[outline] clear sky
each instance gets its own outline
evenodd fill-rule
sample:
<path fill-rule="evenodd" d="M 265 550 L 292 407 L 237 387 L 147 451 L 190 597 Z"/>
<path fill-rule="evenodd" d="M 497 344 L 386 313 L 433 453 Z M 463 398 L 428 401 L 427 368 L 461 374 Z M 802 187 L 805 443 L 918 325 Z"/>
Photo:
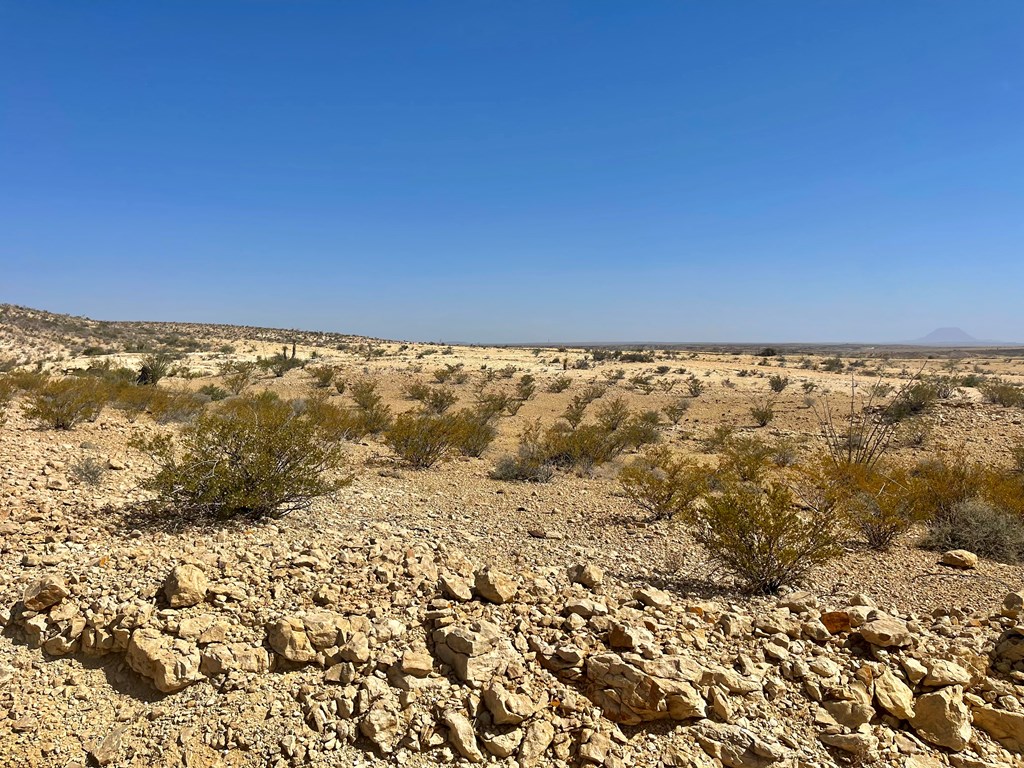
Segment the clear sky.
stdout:
<path fill-rule="evenodd" d="M 417 340 L 520 341 L 574 340 L 881 341 L 915 338 L 938 326 L 957 325 L 980 338 L 1024 341 L 1024 1 L 633 1 L 292 2 L 61 2 L 0 0 L 0 300 L 103 319 L 191 320 L 323 329 Z"/>

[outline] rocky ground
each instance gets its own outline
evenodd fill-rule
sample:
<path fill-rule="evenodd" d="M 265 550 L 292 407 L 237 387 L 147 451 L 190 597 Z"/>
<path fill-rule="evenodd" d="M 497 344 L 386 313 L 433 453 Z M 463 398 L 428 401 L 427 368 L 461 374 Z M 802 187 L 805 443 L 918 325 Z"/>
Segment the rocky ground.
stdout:
<path fill-rule="evenodd" d="M 132 434 L 168 429 L 109 410 L 71 432 L 41 431 L 14 407 L 0 433 L 0 747 L 4 766 L 297 766 L 454 764 L 628 766 L 827 766 L 848 764 L 971 768 L 1019 764 L 1024 742 L 1024 569 L 981 560 L 940 564 L 935 554 L 915 547 L 913 535 L 881 555 L 852 544 L 845 557 L 778 598 L 751 598 L 713 568 L 682 530 L 664 521 L 650 522 L 618 492 L 613 465 L 588 478 L 560 473 L 550 484 L 528 485 L 491 481 L 486 474 L 529 419 L 554 420 L 572 393 L 543 393 L 545 381 L 562 373 L 561 352 L 455 347 L 450 355 L 418 357 L 428 347 L 390 343 L 384 356 L 368 360 L 320 346 L 322 356 L 356 375 L 379 374 L 395 410 L 405 410 L 401 387 L 447 362 L 471 371 L 514 365 L 539 377 L 542 393 L 502 425 L 499 440 L 481 459 L 457 459 L 425 471 L 405 470 L 384 445 L 371 441 L 349 448 L 354 484 L 308 509 L 276 521 L 199 528 L 136 514 L 148 460 L 126 446 Z M 723 421 L 750 431 L 747 395 L 764 384 L 755 356 L 703 353 L 670 362 L 708 381 L 708 390 L 666 438 L 677 450 L 702 455 L 702 439 Z M 990 462 L 1007 463 L 1009 446 L 1024 437 L 1022 412 L 985 404 L 969 391 L 929 415 L 927 442 L 905 441 L 898 449 L 908 457 L 957 445 Z M 280 341 L 234 334 L 229 353 L 211 331 L 210 349 L 190 354 L 186 363 L 209 376 L 183 383 L 192 388 L 208 383 L 222 359 L 265 353 Z M 767 433 L 813 451 L 815 422 L 800 393 L 788 394 Z M 785 373 L 841 395 L 850 378 L 789 365 Z M 294 396 L 309 392 L 309 375 L 297 371 L 257 383 Z M 1017 360 L 977 357 L 957 363 L 964 371 L 979 366 L 1019 380 Z M 97 486 L 76 478 L 73 469 L 86 456 L 107 467 Z M 64 338 L 54 369 L 88 364 Z M 624 395 L 643 407 L 661 407 L 668 393 L 639 394 L 619 385 Z M 601 377 L 600 368 L 569 371 L 575 385 Z M 896 380 L 906 361 L 886 360 L 880 373 Z M 652 365 L 627 364 L 628 375 Z"/>

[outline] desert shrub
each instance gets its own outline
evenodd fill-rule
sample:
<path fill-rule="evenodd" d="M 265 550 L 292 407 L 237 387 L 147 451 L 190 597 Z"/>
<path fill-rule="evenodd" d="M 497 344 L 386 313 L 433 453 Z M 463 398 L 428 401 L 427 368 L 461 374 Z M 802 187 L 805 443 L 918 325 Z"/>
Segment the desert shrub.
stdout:
<path fill-rule="evenodd" d="M 546 462 L 558 467 L 571 468 L 578 472 L 585 473 L 600 465 L 609 461 L 621 452 L 621 447 L 609 432 L 599 425 L 591 424 L 581 425 L 574 429 L 568 428 L 564 425 L 556 423 L 545 434 L 543 447 L 546 455 Z"/>
<path fill-rule="evenodd" d="M 736 481 L 741 482 L 761 482 L 766 479 L 774 463 L 774 449 L 772 445 L 756 437 L 731 434 L 723 443 L 721 450 L 721 458 L 718 469 L 715 474 L 714 482 Z"/>
<path fill-rule="evenodd" d="M 788 377 L 777 374 L 769 376 L 769 385 L 772 392 L 777 393 L 781 393 L 789 385 L 790 381 Z"/>
<path fill-rule="evenodd" d="M 0 426 L 6 422 L 8 407 L 14 396 L 15 388 L 13 384 L 6 375 L 0 378 Z"/>
<path fill-rule="evenodd" d="M 403 393 L 406 398 L 414 401 L 423 402 L 429 395 L 431 391 L 431 387 L 423 381 L 416 380 L 411 382 L 404 387 Z"/>
<path fill-rule="evenodd" d="M 303 366 L 303 362 L 295 357 L 294 352 L 289 358 L 286 349 L 281 352 L 276 354 L 268 358 L 259 358 L 257 362 L 258 366 L 270 372 L 276 377 L 281 378 L 289 371 Z"/>
<path fill-rule="evenodd" d="M 650 450 L 641 457 L 629 463 L 620 471 L 618 480 L 628 498 L 656 519 L 669 518 L 687 511 L 707 490 L 707 470 L 663 447 L 657 447 Z"/>
<path fill-rule="evenodd" d="M 656 386 L 652 380 L 652 376 L 648 374 L 639 373 L 630 378 L 629 384 L 635 389 L 645 394 L 650 394 Z"/>
<path fill-rule="evenodd" d="M 562 415 L 571 428 L 576 429 L 582 422 L 590 402 L 589 400 L 577 393 L 572 399 Z"/>
<path fill-rule="evenodd" d="M 1014 463 L 1014 468 L 1017 472 L 1024 473 L 1024 442 L 1020 442 L 1011 448 L 1011 456 Z"/>
<path fill-rule="evenodd" d="M 111 402 L 112 407 L 122 412 L 130 423 L 134 423 L 139 417 L 148 410 L 153 399 L 159 395 L 161 391 L 151 387 L 147 387 L 134 384 L 127 384 L 114 390 Z"/>
<path fill-rule="evenodd" d="M 770 397 L 757 397 L 754 401 L 750 409 L 750 413 L 758 427 L 765 427 L 773 420 L 775 415 L 774 406 L 774 400 Z"/>
<path fill-rule="evenodd" d="M 821 366 L 823 371 L 832 372 L 840 372 L 844 369 L 844 364 L 841 358 L 834 356 L 835 357 L 830 357 L 823 360 Z"/>
<path fill-rule="evenodd" d="M 535 377 L 530 374 L 524 374 L 519 380 L 516 385 L 516 398 L 524 402 L 533 398 L 536 392 L 536 382 Z"/>
<path fill-rule="evenodd" d="M 678 398 L 661 409 L 672 425 L 678 425 L 682 418 L 690 408 L 691 401 L 683 398 Z"/>
<path fill-rule="evenodd" d="M 453 405 L 457 402 L 458 397 L 452 390 L 442 387 L 437 387 L 429 390 L 422 402 L 425 409 L 430 413 L 437 415 L 443 414 Z"/>
<path fill-rule="evenodd" d="M 325 389 L 332 387 L 334 379 L 337 374 L 337 369 L 331 366 L 325 365 L 320 366 L 316 366 L 306 369 L 313 379 L 313 384 L 316 388 Z"/>
<path fill-rule="evenodd" d="M 625 370 L 621 368 L 606 371 L 602 374 L 606 381 L 611 385 L 625 378 L 626 374 Z"/>
<path fill-rule="evenodd" d="M 24 410 L 26 416 L 37 421 L 45 427 L 58 430 L 70 430 L 82 420 L 95 420 L 110 397 L 109 388 L 102 381 L 89 377 L 72 377 L 49 381 L 41 387 L 33 391 L 29 392 Z"/>
<path fill-rule="evenodd" d="M 780 439 L 771 446 L 772 454 L 771 459 L 775 466 L 780 468 L 792 466 L 797 463 L 799 456 L 799 451 L 798 444 L 792 440 L 784 439 Z"/>
<path fill-rule="evenodd" d="M 872 549 L 887 549 L 916 522 L 920 520 L 923 512 L 913 488 L 910 474 L 902 468 L 881 463 L 870 465 L 854 463 L 839 467 L 824 457 L 819 463 L 817 484 L 820 489 L 828 489 L 827 493 L 852 527 Z"/>
<path fill-rule="evenodd" d="M 20 370 L 15 370 L 6 374 L 6 379 L 14 391 L 25 393 L 33 392 L 42 388 L 51 380 L 49 375 L 40 371 Z"/>
<path fill-rule="evenodd" d="M 492 418 L 475 411 L 465 409 L 452 416 L 452 444 L 463 456 L 480 457 L 497 436 L 497 431 Z"/>
<path fill-rule="evenodd" d="M 660 418 L 657 411 L 649 410 L 634 414 L 621 426 L 611 433 L 611 438 L 619 451 L 637 449 L 643 446 L 656 443 L 661 440 L 660 425 Z"/>
<path fill-rule="evenodd" d="M 476 410 L 491 419 L 503 415 L 513 416 L 518 411 L 523 403 L 512 394 L 502 390 L 479 389 L 476 394 Z"/>
<path fill-rule="evenodd" d="M 115 389 L 122 386 L 133 383 L 137 380 L 137 373 L 128 367 L 116 366 L 108 359 L 90 366 L 83 372 L 74 374 L 97 377 Z"/>
<path fill-rule="evenodd" d="M 909 417 L 921 414 L 939 397 L 937 387 L 932 382 L 917 381 L 903 388 L 885 410 L 885 418 L 892 422 L 899 422 Z"/>
<path fill-rule="evenodd" d="M 521 435 L 516 454 L 502 456 L 490 474 L 491 479 L 507 481 L 532 482 L 548 482 L 553 475 L 553 468 L 549 462 L 547 452 L 543 445 L 540 424 L 535 422 L 527 426 Z"/>
<path fill-rule="evenodd" d="M 229 392 L 225 389 L 213 384 L 208 384 L 198 388 L 198 393 L 210 399 L 210 401 L 215 402 L 226 399 L 229 395 Z"/>
<path fill-rule="evenodd" d="M 705 384 L 695 376 L 692 375 L 687 378 L 686 383 L 687 389 L 691 397 L 695 398 L 700 396 L 705 391 Z"/>
<path fill-rule="evenodd" d="M 558 376 L 549 383 L 547 390 L 550 393 L 561 393 L 568 389 L 571 385 L 572 381 L 571 377 L 562 375 L 564 376 Z"/>
<path fill-rule="evenodd" d="M 99 486 L 102 482 L 107 470 L 106 464 L 102 462 L 94 457 L 83 457 L 70 465 L 70 474 L 72 478 L 81 483 L 92 486 Z"/>
<path fill-rule="evenodd" d="M 161 389 L 154 390 L 148 406 L 148 410 L 153 419 L 159 424 L 182 423 L 190 421 L 204 410 L 209 400 L 200 394 L 181 389 Z"/>
<path fill-rule="evenodd" d="M 331 475 L 343 464 L 338 444 L 324 441 L 319 428 L 302 410 L 268 392 L 255 395 L 243 395 L 223 403 L 183 428 L 178 439 L 165 435 L 134 442 L 135 446 L 149 453 L 157 464 L 158 471 L 144 485 L 156 494 L 156 503 L 170 513 L 192 518 L 214 518 L 279 516 L 309 506 L 315 499 L 341 487 L 348 479 L 332 479 Z"/>
<path fill-rule="evenodd" d="M 349 393 L 356 405 L 359 427 L 362 436 L 384 432 L 392 423 L 391 409 L 383 403 L 383 399 L 378 390 L 379 385 L 376 379 L 364 378 L 352 382 L 349 386 Z"/>
<path fill-rule="evenodd" d="M 702 504 L 696 506 L 690 517 L 694 537 L 707 551 L 711 559 L 735 575 L 749 591 L 757 593 L 775 593 L 784 585 L 796 583 L 814 567 L 838 557 L 842 553 L 834 510 L 825 505 L 805 510 L 798 509 L 789 487 L 775 483 L 761 484 L 731 481 L 721 490 L 707 496 Z"/>
<path fill-rule="evenodd" d="M 167 354 L 161 353 L 147 354 L 142 359 L 140 369 L 137 376 L 137 383 L 141 385 L 155 385 L 162 379 L 168 375 L 171 359 Z"/>
<path fill-rule="evenodd" d="M 220 373 L 222 377 L 224 386 L 233 394 L 238 395 L 255 379 L 258 367 L 256 363 L 250 362 L 236 361 L 228 363 L 221 367 Z"/>
<path fill-rule="evenodd" d="M 616 397 L 603 403 L 597 410 L 596 415 L 596 419 L 599 425 L 607 431 L 612 432 L 620 428 L 627 422 L 631 415 L 630 411 L 624 400 L 620 397 Z"/>
<path fill-rule="evenodd" d="M 703 440 L 703 450 L 707 453 L 716 453 L 722 450 L 735 433 L 736 429 L 735 425 L 725 424 L 718 424 L 713 429 L 711 434 Z"/>
<path fill-rule="evenodd" d="M 1019 515 L 1005 510 L 980 498 L 970 498 L 958 502 L 929 522 L 928 531 L 922 542 L 923 547 L 939 551 L 954 549 L 965 549 L 987 558 L 1007 563 L 1018 563 L 1024 560 L 1024 522 Z"/>
<path fill-rule="evenodd" d="M 453 419 L 426 413 L 407 412 L 399 415 L 385 433 L 384 440 L 406 463 L 415 468 L 426 468 L 432 466 L 452 449 L 455 441 Z"/>
<path fill-rule="evenodd" d="M 982 383 L 978 388 L 987 402 L 998 404 L 1007 407 L 1024 405 L 1024 389 L 1012 383 L 998 379 L 994 379 Z"/>

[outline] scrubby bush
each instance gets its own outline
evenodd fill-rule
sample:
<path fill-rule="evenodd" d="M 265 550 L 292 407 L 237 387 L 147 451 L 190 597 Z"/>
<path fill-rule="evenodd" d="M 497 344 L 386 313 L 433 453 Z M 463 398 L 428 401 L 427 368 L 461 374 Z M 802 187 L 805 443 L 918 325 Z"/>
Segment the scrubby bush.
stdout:
<path fill-rule="evenodd" d="M 691 517 L 691 526 L 694 537 L 707 551 L 712 560 L 733 573 L 750 592 L 774 594 L 784 585 L 796 583 L 813 568 L 834 559 L 842 553 L 834 510 L 824 507 L 802 511 L 796 505 L 791 491 L 784 485 L 773 483 L 728 482 L 722 490 L 707 496 L 702 504 L 697 506 Z"/>
<path fill-rule="evenodd" d="M 921 544 L 927 548 L 939 551 L 954 549 L 965 549 L 987 558 L 1007 563 L 1018 563 L 1024 560 L 1024 522 L 1019 515 L 979 498 L 970 498 L 959 502 L 929 522 L 928 531 Z"/>
<path fill-rule="evenodd" d="M 558 376 L 549 383 L 547 390 L 550 393 L 561 393 L 568 389 L 571 385 L 572 381 L 571 377 L 562 375 L 564 376 Z"/>
<path fill-rule="evenodd" d="M 6 422 L 8 407 L 14 396 L 15 388 L 13 384 L 6 375 L 0 378 L 0 426 Z"/>
<path fill-rule="evenodd" d="M 453 419 L 426 413 L 408 412 L 399 415 L 384 434 L 385 443 L 413 468 L 426 468 L 432 466 L 452 449 L 455 442 L 454 426 Z"/>
<path fill-rule="evenodd" d="M 383 399 L 378 390 L 378 381 L 369 377 L 352 382 L 349 387 L 349 393 L 356 405 L 359 428 L 362 436 L 384 432 L 392 424 L 391 408 L 383 403 Z"/>
<path fill-rule="evenodd" d="M 317 388 L 322 389 L 326 389 L 331 387 L 338 370 L 331 366 L 325 365 L 321 366 L 316 366 L 306 369 L 313 379 L 313 385 Z"/>
<path fill-rule="evenodd" d="M 1011 448 L 1011 454 L 1014 464 L 1014 469 L 1019 473 L 1024 473 L 1024 442 L 1020 442 Z"/>
<path fill-rule="evenodd" d="M 917 381 L 902 389 L 885 410 L 885 418 L 891 422 L 899 422 L 909 417 L 921 414 L 939 397 L 937 387 L 932 382 Z"/>
<path fill-rule="evenodd" d="M 81 483 L 92 486 L 99 486 L 102 482 L 107 470 L 107 465 L 94 457 L 83 457 L 70 466 L 70 473 L 73 479 Z"/>
<path fill-rule="evenodd" d="M 294 349 L 291 357 L 288 356 L 286 346 L 285 349 L 271 357 L 267 358 L 259 358 L 257 362 L 258 366 L 270 372 L 276 377 L 281 378 L 289 371 L 303 366 L 303 362 L 295 357 Z"/>
<path fill-rule="evenodd" d="M 444 413 L 457 402 L 458 397 L 452 390 L 442 387 L 437 387 L 429 390 L 422 402 L 425 410 L 432 414 L 439 415 Z"/>
<path fill-rule="evenodd" d="M 497 431 L 492 418 L 478 412 L 467 409 L 463 409 L 452 416 L 452 446 L 464 456 L 480 457 L 497 436 Z"/>
<path fill-rule="evenodd" d="M 156 503 L 173 514 L 191 518 L 223 519 L 238 516 L 278 516 L 307 507 L 316 499 L 341 487 L 348 479 L 332 477 L 343 462 L 338 444 L 324 440 L 319 427 L 300 409 L 268 392 L 257 395 L 244 395 L 222 403 L 218 408 L 204 414 L 183 429 L 178 439 L 165 435 L 135 442 L 135 446 L 149 453 L 159 469 L 144 485 L 156 494 Z"/>
<path fill-rule="evenodd" d="M 777 374 L 769 376 L 769 385 L 772 392 L 777 393 L 781 393 L 789 385 L 790 381 L 788 377 Z"/>
<path fill-rule="evenodd" d="M 70 430 L 82 420 L 95 420 L 109 399 L 109 389 L 103 381 L 89 377 L 72 377 L 50 381 L 29 393 L 24 410 L 26 416 L 51 429 Z"/>
<path fill-rule="evenodd" d="M 206 384 L 198 389 L 198 393 L 208 398 L 211 402 L 215 402 L 226 399 L 229 395 L 228 391 L 220 387 L 213 384 Z"/>
<path fill-rule="evenodd" d="M 855 463 L 838 466 L 824 458 L 818 463 L 816 480 L 818 488 L 831 498 L 854 530 L 858 532 L 871 549 L 887 549 L 922 517 L 923 513 L 909 473 L 903 468 L 882 463 L 869 466 Z"/>
<path fill-rule="evenodd" d="M 657 447 L 649 450 L 642 456 L 629 463 L 620 471 L 618 480 L 628 498 L 657 519 L 669 518 L 688 511 L 692 504 L 707 491 L 707 469 L 674 453 L 666 447 Z"/>
<path fill-rule="evenodd" d="M 736 432 L 736 426 L 729 424 L 717 424 L 713 429 L 710 435 L 702 441 L 703 443 L 702 447 L 705 453 L 716 453 L 722 450 Z"/>
<path fill-rule="evenodd" d="M 148 410 L 154 398 L 158 396 L 161 391 L 154 388 L 133 384 L 129 384 L 117 388 L 113 393 L 111 404 L 114 408 L 122 412 L 130 423 L 134 423 L 139 417 Z"/>
<path fill-rule="evenodd" d="M 148 406 L 148 410 L 153 419 L 159 424 L 182 423 L 190 421 L 204 410 L 209 401 L 208 397 L 183 389 L 167 389 L 162 388 L 154 390 Z"/>
<path fill-rule="evenodd" d="M 686 381 L 687 390 L 692 398 L 697 398 L 705 391 L 705 383 L 695 376 L 691 374 Z"/>
<path fill-rule="evenodd" d="M 257 364 L 252 362 L 235 361 L 226 364 L 221 368 L 220 375 L 222 376 L 224 385 L 232 394 L 238 395 L 255 379 L 257 371 Z"/>
<path fill-rule="evenodd" d="M 982 383 L 978 388 L 987 402 L 998 404 L 1007 407 L 1024 405 L 1024 389 L 1012 383 L 998 379 L 994 379 Z"/>
<path fill-rule="evenodd" d="M 490 474 L 491 479 L 507 481 L 534 482 L 548 482 L 553 475 L 553 468 L 548 460 L 547 452 L 542 443 L 540 423 L 533 422 L 523 432 L 515 455 L 502 456 Z"/>
<path fill-rule="evenodd" d="M 533 398 L 536 392 L 536 378 L 530 374 L 524 374 L 519 380 L 516 385 L 516 398 L 522 402 L 526 402 Z"/>
<path fill-rule="evenodd" d="M 691 401 L 684 398 L 678 398 L 665 406 L 662 411 L 673 425 L 678 425 L 682 418 L 690 408 Z"/>
<path fill-rule="evenodd" d="M 765 427 L 773 420 L 775 415 L 774 406 L 774 400 L 770 397 L 755 398 L 750 410 L 751 415 L 758 427 Z"/>

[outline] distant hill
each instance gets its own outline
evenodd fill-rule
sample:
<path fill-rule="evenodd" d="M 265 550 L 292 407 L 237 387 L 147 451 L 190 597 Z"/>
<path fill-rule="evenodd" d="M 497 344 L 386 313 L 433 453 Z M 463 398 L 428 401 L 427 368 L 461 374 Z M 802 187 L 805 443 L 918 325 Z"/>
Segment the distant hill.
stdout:
<path fill-rule="evenodd" d="M 978 339 L 958 327 L 943 327 L 935 330 L 925 336 L 908 342 L 913 345 L 930 346 L 1005 346 L 1014 344 L 995 341 Z"/>

